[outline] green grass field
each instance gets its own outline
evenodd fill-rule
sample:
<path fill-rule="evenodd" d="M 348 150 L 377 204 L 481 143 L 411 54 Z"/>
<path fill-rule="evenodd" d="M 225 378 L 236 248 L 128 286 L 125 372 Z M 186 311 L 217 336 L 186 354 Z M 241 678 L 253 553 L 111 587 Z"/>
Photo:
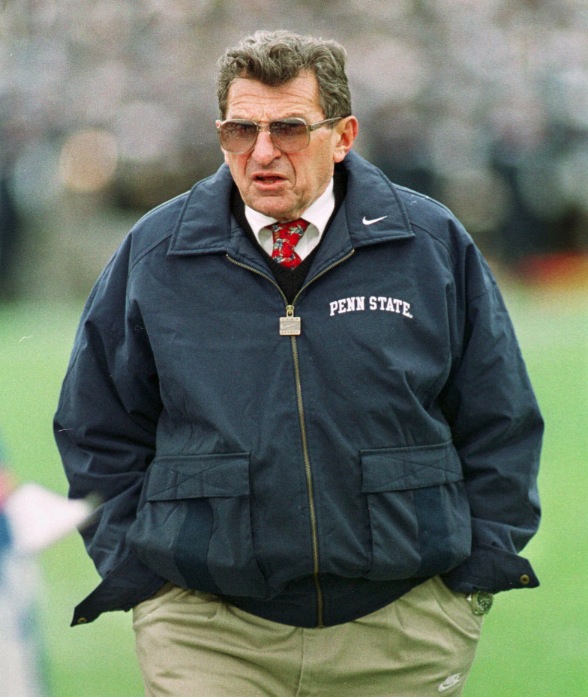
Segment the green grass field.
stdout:
<path fill-rule="evenodd" d="M 588 513 L 588 293 L 509 287 L 505 293 L 546 421 L 547 431 L 540 482 L 544 511 L 542 529 L 526 550 L 543 584 L 538 590 L 500 594 L 487 620 L 476 663 L 465 697 L 585 697 L 588 693 Z M 64 494 L 67 486 L 51 434 L 51 422 L 81 306 L 54 306 L 0 307 L 0 424 L 14 470 L 21 481 L 34 480 Z M 72 607 L 94 587 L 98 578 L 75 533 L 45 552 L 42 557 L 43 581 L 40 610 L 53 697 L 141 697 L 142 686 L 135 660 L 130 615 L 113 612 L 88 627 L 69 629 Z"/>

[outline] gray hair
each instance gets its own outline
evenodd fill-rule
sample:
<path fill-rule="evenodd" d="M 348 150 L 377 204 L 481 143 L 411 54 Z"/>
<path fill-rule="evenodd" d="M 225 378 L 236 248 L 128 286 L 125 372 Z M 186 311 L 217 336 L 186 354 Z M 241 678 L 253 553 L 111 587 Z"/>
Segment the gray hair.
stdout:
<path fill-rule="evenodd" d="M 228 94 L 231 83 L 239 76 L 259 81 L 269 86 L 281 86 L 298 76 L 302 70 L 310 70 L 315 74 L 318 84 L 320 105 L 326 118 L 351 116 L 351 96 L 345 71 L 346 51 L 340 44 L 335 41 L 304 36 L 285 30 L 276 31 L 259 31 L 243 39 L 236 45 L 228 49 L 218 62 L 217 95 L 221 119 L 225 119 L 228 103 Z"/>

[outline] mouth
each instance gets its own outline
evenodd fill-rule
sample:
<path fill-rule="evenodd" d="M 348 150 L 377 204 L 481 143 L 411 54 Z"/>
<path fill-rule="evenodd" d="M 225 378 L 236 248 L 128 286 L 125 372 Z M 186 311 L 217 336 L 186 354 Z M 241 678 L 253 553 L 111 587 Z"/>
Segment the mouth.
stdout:
<path fill-rule="evenodd" d="M 278 186 L 284 182 L 285 178 L 281 175 L 271 172 L 264 173 L 263 172 L 253 174 L 252 178 L 253 182 L 260 186 L 265 187 L 273 187 Z"/>

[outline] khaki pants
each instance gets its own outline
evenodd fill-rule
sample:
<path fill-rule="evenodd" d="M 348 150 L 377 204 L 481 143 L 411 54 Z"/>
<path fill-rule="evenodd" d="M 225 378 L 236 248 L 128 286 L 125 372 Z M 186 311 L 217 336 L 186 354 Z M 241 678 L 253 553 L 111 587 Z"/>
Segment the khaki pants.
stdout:
<path fill-rule="evenodd" d="M 473 662 L 483 619 L 474 615 L 465 597 L 449 590 L 437 577 L 419 586 L 392 604 L 361 619 L 334 627 L 311 629 L 297 628 L 261 619 L 220 601 L 215 596 L 183 590 L 168 583 L 158 594 L 134 608 L 133 619 L 138 654 L 148 697 L 427 697 L 460 696 Z"/>

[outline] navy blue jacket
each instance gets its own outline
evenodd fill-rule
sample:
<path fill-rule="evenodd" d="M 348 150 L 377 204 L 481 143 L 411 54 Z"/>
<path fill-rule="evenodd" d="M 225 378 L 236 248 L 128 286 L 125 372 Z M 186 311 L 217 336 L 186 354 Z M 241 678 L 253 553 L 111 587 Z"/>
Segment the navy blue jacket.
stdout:
<path fill-rule="evenodd" d="M 156 591 L 165 581 L 216 594 L 259 616 L 298 626 L 330 625 L 354 619 L 392 601 L 423 580 L 441 573 L 450 588 L 465 593 L 478 589 L 497 591 L 539 584 L 528 562 L 517 554 L 535 532 L 540 518 L 536 480 L 543 424 L 511 324 L 492 274 L 468 234 L 446 208 L 424 196 L 396 186 L 357 154 L 351 152 L 343 163 L 348 175 L 347 194 L 320 246 L 303 288 L 290 306 L 272 276 L 264 256 L 230 214 L 232 180 L 226 165 L 187 193 L 153 210 L 136 225 L 98 279 L 84 310 L 56 416 L 56 434 L 73 498 L 97 492 L 104 500 L 93 525 L 84 532 L 86 546 L 104 581 L 76 610 L 74 623 L 89 622 L 105 610 L 127 610 Z M 300 318 L 299 335 L 281 335 L 280 318 Z"/>

